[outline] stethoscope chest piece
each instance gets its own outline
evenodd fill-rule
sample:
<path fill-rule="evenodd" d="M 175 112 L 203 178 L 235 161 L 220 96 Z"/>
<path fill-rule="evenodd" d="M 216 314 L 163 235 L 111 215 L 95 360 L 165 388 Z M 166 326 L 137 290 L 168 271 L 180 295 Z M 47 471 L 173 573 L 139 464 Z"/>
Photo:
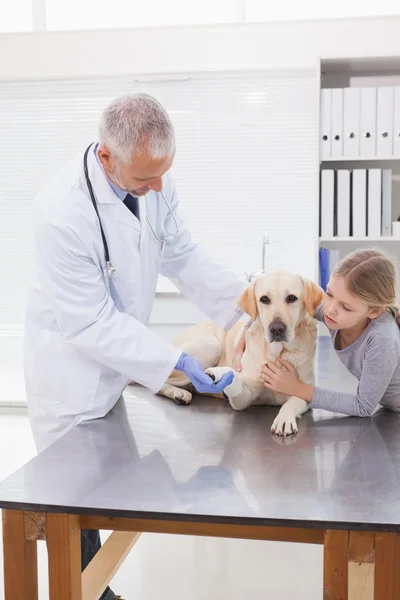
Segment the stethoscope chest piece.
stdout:
<path fill-rule="evenodd" d="M 116 277 L 117 273 L 117 271 L 115 267 L 111 261 L 107 261 L 106 266 L 104 270 L 104 273 L 107 278 L 112 278 Z"/>

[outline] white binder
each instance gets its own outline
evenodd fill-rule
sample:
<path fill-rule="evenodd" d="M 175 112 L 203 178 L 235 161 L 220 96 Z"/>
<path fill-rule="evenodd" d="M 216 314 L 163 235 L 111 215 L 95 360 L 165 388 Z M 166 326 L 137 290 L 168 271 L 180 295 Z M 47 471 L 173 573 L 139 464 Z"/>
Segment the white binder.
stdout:
<path fill-rule="evenodd" d="M 388 237 L 392 235 L 392 173 L 391 169 L 383 169 L 382 172 L 382 236 Z"/>
<path fill-rule="evenodd" d="M 394 129 L 393 134 L 394 156 L 400 159 L 400 87 L 394 87 Z"/>
<path fill-rule="evenodd" d="M 321 237 L 325 239 L 333 237 L 334 233 L 334 170 L 322 170 L 321 173 Z"/>
<path fill-rule="evenodd" d="M 344 146 L 343 155 L 346 158 L 358 158 L 360 153 L 360 88 L 344 88 L 344 127 L 343 133 L 344 137 L 343 142 Z"/>
<path fill-rule="evenodd" d="M 377 87 L 377 157 L 387 158 L 393 156 L 393 129 L 394 107 L 394 87 Z"/>
<path fill-rule="evenodd" d="M 331 127 L 332 123 L 331 114 L 332 89 L 322 89 L 320 99 L 320 159 L 325 160 L 331 158 Z"/>
<path fill-rule="evenodd" d="M 340 88 L 332 89 L 332 116 L 331 114 L 332 128 L 331 133 L 332 137 L 331 154 L 332 158 L 341 158 L 343 155 L 343 96 L 344 98 L 343 89 Z"/>
<path fill-rule="evenodd" d="M 352 229 L 353 237 L 358 239 L 366 237 L 367 200 L 367 173 L 365 169 L 358 169 L 352 171 Z"/>
<path fill-rule="evenodd" d="M 376 156 L 376 104 L 377 92 L 376 88 L 361 88 L 360 132 L 360 157 L 373 158 Z"/>
<path fill-rule="evenodd" d="M 338 237 L 349 237 L 350 233 L 350 171 L 346 170 L 338 170 L 337 175 L 337 233 Z"/>
<path fill-rule="evenodd" d="M 368 198 L 367 237 L 378 238 L 381 236 L 381 225 L 382 221 L 381 216 L 381 169 L 368 169 Z"/>

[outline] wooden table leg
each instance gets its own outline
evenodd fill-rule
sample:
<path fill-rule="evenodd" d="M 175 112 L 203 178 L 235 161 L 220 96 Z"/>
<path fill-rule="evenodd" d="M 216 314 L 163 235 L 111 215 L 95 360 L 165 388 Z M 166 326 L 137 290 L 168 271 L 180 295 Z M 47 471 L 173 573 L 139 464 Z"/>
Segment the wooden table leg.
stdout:
<path fill-rule="evenodd" d="M 400 534 L 392 533 L 385 533 L 377 532 L 375 535 L 376 558 L 375 571 L 375 595 L 374 600 L 399 600 L 400 596 Z"/>
<path fill-rule="evenodd" d="M 324 581 L 323 600 L 348 600 L 348 551 L 349 533 L 346 531 L 326 531 L 324 542 Z"/>
<path fill-rule="evenodd" d="M 400 600 L 400 534 L 395 533 L 340 531 L 327 531 L 325 535 L 324 548 L 324 600 Z"/>
<path fill-rule="evenodd" d="M 349 531 L 348 582 L 348 598 L 352 600 L 374 600 L 375 564 L 375 532 L 369 532 Z"/>
<path fill-rule="evenodd" d="M 73 515 L 47 513 L 47 539 L 49 570 L 49 600 L 82 600 L 81 552 L 81 529 L 79 516 Z"/>
<path fill-rule="evenodd" d="M 3 510 L 3 540 L 4 572 L 5 600 L 38 600 L 37 548 L 37 541 L 25 539 L 24 516 L 24 511 Z"/>

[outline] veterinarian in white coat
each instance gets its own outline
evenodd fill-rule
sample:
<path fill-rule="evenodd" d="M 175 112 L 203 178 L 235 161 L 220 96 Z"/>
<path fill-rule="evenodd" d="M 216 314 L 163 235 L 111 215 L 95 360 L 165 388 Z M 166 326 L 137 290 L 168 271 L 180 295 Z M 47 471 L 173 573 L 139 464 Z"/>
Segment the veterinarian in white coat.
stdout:
<path fill-rule="evenodd" d="M 181 354 L 179 350 L 153 333 L 147 326 L 155 294 L 158 274 L 173 278 L 182 292 L 221 327 L 228 328 L 241 316 L 236 302 L 246 285 L 231 271 L 216 264 L 194 243 L 179 214 L 177 193 L 170 169 L 175 149 L 172 126 L 163 108 L 152 97 L 137 95 L 115 101 L 104 111 L 100 127 L 100 143 L 91 145 L 87 154 L 87 167 L 115 276 L 106 274 L 105 251 L 99 220 L 89 194 L 88 184 L 84 174 L 83 152 L 52 179 L 34 201 L 34 223 L 36 259 L 36 279 L 29 292 L 25 334 L 25 375 L 29 414 L 37 447 L 40 451 L 81 421 L 105 416 L 120 397 L 129 380 L 133 380 L 157 392 L 172 372 Z M 130 191 L 138 198 L 138 218 L 127 208 L 122 198 Z M 205 188 L 205 194 L 213 193 Z"/>

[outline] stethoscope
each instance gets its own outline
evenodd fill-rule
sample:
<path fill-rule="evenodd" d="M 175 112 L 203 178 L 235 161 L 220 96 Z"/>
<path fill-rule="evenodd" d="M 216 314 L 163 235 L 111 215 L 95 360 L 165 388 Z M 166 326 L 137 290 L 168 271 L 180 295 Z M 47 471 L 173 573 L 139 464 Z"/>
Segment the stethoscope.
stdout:
<path fill-rule="evenodd" d="M 98 219 L 104 250 L 106 266 L 104 270 L 105 277 L 112 278 L 118 274 L 116 268 L 110 259 L 109 248 L 99 213 L 95 194 L 94 193 L 92 184 L 89 177 L 88 170 L 87 156 L 92 144 L 90 144 L 85 151 L 83 160 L 84 172 L 86 182 L 91 200 Z M 175 234 L 169 234 L 162 238 L 160 238 L 154 229 L 146 212 L 146 218 L 152 232 L 155 237 L 162 245 L 162 251 L 167 241 L 171 241 L 175 239 L 179 233 L 179 226 L 177 220 L 169 202 L 163 192 L 161 190 L 161 194 L 173 219 L 176 230 Z"/>

